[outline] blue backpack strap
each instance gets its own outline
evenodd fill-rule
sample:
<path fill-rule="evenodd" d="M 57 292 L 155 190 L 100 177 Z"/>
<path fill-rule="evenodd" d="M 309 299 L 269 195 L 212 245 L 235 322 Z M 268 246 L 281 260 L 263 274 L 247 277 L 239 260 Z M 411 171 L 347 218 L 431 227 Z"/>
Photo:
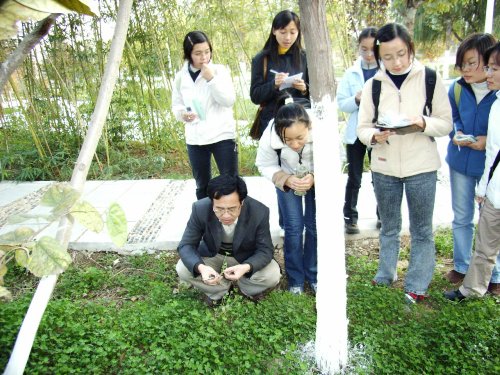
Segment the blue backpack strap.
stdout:
<path fill-rule="evenodd" d="M 381 89 L 381 82 L 382 81 L 373 79 L 372 82 L 372 99 L 374 106 L 374 117 L 372 121 L 374 123 L 376 123 L 378 119 L 378 108 L 380 99 Z"/>

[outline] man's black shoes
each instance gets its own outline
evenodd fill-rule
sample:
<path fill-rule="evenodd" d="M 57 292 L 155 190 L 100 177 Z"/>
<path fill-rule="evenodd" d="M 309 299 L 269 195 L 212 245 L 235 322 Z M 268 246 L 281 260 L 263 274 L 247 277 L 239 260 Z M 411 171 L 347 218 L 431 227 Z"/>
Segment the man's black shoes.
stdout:
<path fill-rule="evenodd" d="M 461 293 L 459 289 L 451 291 L 445 292 L 443 293 L 444 297 L 449 300 L 459 302 L 465 299 L 466 297 Z"/>

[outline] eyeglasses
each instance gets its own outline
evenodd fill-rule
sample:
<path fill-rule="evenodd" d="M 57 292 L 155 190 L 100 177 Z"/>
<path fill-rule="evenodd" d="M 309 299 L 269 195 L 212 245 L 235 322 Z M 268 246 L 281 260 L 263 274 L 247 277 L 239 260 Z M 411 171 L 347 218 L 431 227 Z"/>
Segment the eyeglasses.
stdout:
<path fill-rule="evenodd" d="M 408 51 L 406 50 L 400 52 L 396 55 L 387 55 L 381 56 L 381 59 L 386 62 L 391 62 L 404 59 L 407 55 Z"/>
<path fill-rule="evenodd" d="M 241 204 L 240 206 L 225 208 L 219 207 L 215 207 L 214 206 L 213 211 L 217 216 L 221 216 L 227 213 L 232 216 L 235 216 L 241 208 Z"/>
<path fill-rule="evenodd" d="M 493 74 L 499 71 L 499 69 L 497 68 L 491 67 L 493 66 L 487 66 L 487 65 L 483 67 L 483 71 L 487 74 Z"/>
<path fill-rule="evenodd" d="M 458 68 L 463 71 L 466 70 L 471 69 L 471 70 L 475 69 L 479 66 L 479 62 L 475 62 L 471 63 L 464 63 Z"/>

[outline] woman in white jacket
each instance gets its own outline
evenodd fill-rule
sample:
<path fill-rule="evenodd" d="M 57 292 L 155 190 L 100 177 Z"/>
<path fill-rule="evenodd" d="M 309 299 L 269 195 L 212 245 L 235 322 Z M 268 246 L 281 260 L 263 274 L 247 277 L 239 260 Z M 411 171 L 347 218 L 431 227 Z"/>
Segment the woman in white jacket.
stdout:
<path fill-rule="evenodd" d="M 340 110 L 350 114 L 345 131 L 344 138 L 344 142 L 346 145 L 347 167 L 348 177 L 345 192 L 345 198 L 343 210 L 345 225 L 345 230 L 347 234 L 355 234 L 360 232 L 357 226 L 358 217 L 357 204 L 359 192 L 361 185 L 365 154 L 367 150 L 367 146 L 362 143 L 357 137 L 356 133 L 358 122 L 358 113 L 361 97 L 361 92 L 364 84 L 368 79 L 372 78 L 378 69 L 374 56 L 374 38 L 378 29 L 373 27 L 369 27 L 362 30 L 358 38 L 359 50 L 360 57 L 355 62 L 352 67 L 347 70 L 342 78 L 337 94 L 337 101 Z M 367 155 L 370 157 L 370 150 Z M 379 227 L 379 220 L 376 227 Z"/>
<path fill-rule="evenodd" d="M 284 247 L 285 269 L 288 281 L 288 290 L 294 294 L 301 294 L 304 289 L 304 282 L 308 282 L 311 289 L 315 294 L 317 283 L 317 253 L 316 208 L 315 203 L 313 149 L 311 126 L 311 121 L 307 112 L 301 104 L 293 103 L 293 99 L 290 94 L 286 93 L 277 100 L 277 111 L 273 120 L 265 130 L 259 142 L 256 160 L 256 164 L 261 174 L 274 183 L 282 212 L 285 232 L 284 241 Z M 305 241 L 302 237 L 305 229 Z"/>
<path fill-rule="evenodd" d="M 235 140 L 235 122 L 232 109 L 236 96 L 229 70 L 224 66 L 211 63 L 212 47 L 207 35 L 200 31 L 192 31 L 185 36 L 183 44 L 185 63 L 175 77 L 172 93 L 172 110 L 177 120 L 184 122 L 188 155 L 196 184 L 196 195 L 198 200 L 207 197 L 206 189 L 211 177 L 211 156 L 213 155 L 218 167 L 220 174 L 238 175 L 238 159 L 237 146 Z"/>
<path fill-rule="evenodd" d="M 448 135 L 452 128 L 451 108 L 445 87 L 438 76 L 434 88 L 432 104 L 432 113 L 423 113 L 426 101 L 425 67 L 415 59 L 414 45 L 406 28 L 400 24 L 390 23 L 378 30 L 375 40 L 375 56 L 380 69 L 375 76 L 366 83 L 363 89 L 360 106 L 358 130 L 357 135 L 363 144 L 372 146 L 371 168 L 373 173 L 374 186 L 381 222 L 379 263 L 377 273 L 372 282 L 377 285 L 391 285 L 397 278 L 397 262 L 400 249 L 401 207 L 403 192 L 405 192 L 410 220 L 411 249 L 408 269 L 405 279 L 405 297 L 409 303 L 421 302 L 424 298 L 433 275 L 435 262 L 435 251 L 432 222 L 438 170 L 440 166 L 440 159 L 434 137 Z M 375 80 L 381 81 L 381 87 L 378 114 L 379 123 L 384 118 L 393 122 L 413 124 L 411 128 L 414 132 L 403 135 L 396 134 L 394 130 L 381 130 L 376 127 L 375 118 L 375 108 L 372 97 L 372 87 Z"/>
<path fill-rule="evenodd" d="M 500 248 L 500 165 L 500 109 L 500 91 L 496 93 L 497 98 L 490 109 L 486 146 L 486 158 L 484 171 L 481 179 L 476 189 L 476 199 L 481 205 L 480 213 L 475 242 L 475 250 L 463 282 L 459 289 L 444 293 L 446 299 L 458 301 L 470 296 L 482 296 L 488 291 L 494 295 L 500 295 L 500 284 L 491 282 L 492 274 Z M 488 64 L 483 68 L 487 74 L 487 84 L 489 90 L 500 90 L 500 43 L 499 42 L 485 52 L 484 61 Z"/>

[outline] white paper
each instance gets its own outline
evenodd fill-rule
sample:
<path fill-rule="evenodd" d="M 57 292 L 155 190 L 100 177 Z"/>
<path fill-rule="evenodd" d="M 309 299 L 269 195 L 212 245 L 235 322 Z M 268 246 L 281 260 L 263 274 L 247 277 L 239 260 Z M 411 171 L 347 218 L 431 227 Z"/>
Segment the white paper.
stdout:
<path fill-rule="evenodd" d="M 290 76 L 288 76 L 281 85 L 280 84 L 279 90 L 282 90 L 291 87 L 295 81 L 295 80 L 302 79 L 303 72 Z"/>

